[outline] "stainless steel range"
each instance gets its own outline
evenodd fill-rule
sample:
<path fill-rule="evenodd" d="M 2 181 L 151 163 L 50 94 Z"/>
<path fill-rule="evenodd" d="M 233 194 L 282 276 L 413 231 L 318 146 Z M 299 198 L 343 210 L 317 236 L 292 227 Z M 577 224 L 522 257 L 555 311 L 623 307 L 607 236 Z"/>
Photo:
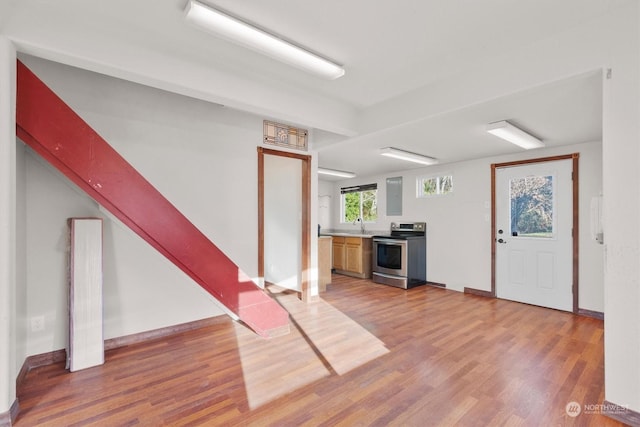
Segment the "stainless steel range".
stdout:
<path fill-rule="evenodd" d="M 392 223 L 390 233 L 386 235 L 379 235 L 373 236 L 373 269 L 372 278 L 374 282 L 407 289 L 426 283 L 426 222 L 413 222 L 411 223 Z"/>

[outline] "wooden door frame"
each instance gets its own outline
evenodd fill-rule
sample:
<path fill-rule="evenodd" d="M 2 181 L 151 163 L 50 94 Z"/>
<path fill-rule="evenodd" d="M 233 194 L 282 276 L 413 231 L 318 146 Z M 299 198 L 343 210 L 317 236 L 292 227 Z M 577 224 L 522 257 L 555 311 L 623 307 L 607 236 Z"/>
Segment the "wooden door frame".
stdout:
<path fill-rule="evenodd" d="M 573 313 L 579 313 L 579 204 L 579 153 L 539 158 L 508 162 L 491 164 L 491 290 L 488 291 L 465 287 L 463 292 L 472 294 L 495 298 L 497 297 L 496 286 L 496 184 L 496 169 L 538 163 L 566 160 L 572 160 L 572 241 L 572 271 Z"/>
<path fill-rule="evenodd" d="M 264 155 L 270 155 L 298 159 L 302 161 L 302 204 L 301 208 L 302 216 L 302 232 L 301 236 L 302 240 L 301 267 L 301 290 L 298 295 L 302 301 L 309 302 L 312 300 L 310 289 L 309 271 L 311 266 L 311 236 L 310 232 L 311 224 L 311 156 L 261 147 L 257 147 L 258 157 L 258 275 L 264 283 L 264 233 L 265 229 L 264 220 Z"/>

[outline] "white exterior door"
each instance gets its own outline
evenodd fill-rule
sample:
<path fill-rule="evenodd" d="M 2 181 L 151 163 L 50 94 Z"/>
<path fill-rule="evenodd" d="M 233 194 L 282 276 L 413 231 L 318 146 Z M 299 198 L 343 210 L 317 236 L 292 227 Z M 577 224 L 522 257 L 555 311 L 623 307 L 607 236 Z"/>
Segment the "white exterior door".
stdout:
<path fill-rule="evenodd" d="M 568 311 L 573 311 L 573 241 L 572 237 L 573 207 L 572 160 L 558 160 L 500 168 L 496 168 L 495 194 L 496 198 L 496 237 L 496 294 L 500 298 Z"/>

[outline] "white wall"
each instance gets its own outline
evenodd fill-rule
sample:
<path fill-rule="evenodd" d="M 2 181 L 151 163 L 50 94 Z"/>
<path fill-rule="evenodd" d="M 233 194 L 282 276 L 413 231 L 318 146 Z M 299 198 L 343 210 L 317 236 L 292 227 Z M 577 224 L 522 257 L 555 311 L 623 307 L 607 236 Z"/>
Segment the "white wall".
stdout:
<path fill-rule="evenodd" d="M 331 181 L 318 181 L 318 223 L 322 229 L 327 229 L 332 227 L 332 207 L 334 203 L 333 194 L 333 190 L 334 186 Z"/>
<path fill-rule="evenodd" d="M 15 79 L 16 75 L 15 66 L 16 51 L 12 43 L 4 37 L 0 35 L 0 415 L 6 413 L 15 400 L 16 396 L 14 368 L 16 364 L 16 310 L 16 285 L 18 262 L 16 255 L 17 243 L 16 218 L 17 203 L 16 190 L 17 185 L 15 127 Z"/>
<path fill-rule="evenodd" d="M 16 360 L 15 373 L 18 373 L 27 355 L 27 259 L 26 202 L 27 198 L 26 151 L 22 142 L 18 140 L 16 143 L 16 316 L 15 321 L 16 343 Z"/>
<path fill-rule="evenodd" d="M 487 291 L 491 289 L 491 247 L 490 202 L 491 198 L 490 165 L 494 163 L 563 154 L 580 153 L 580 167 L 583 172 L 580 178 L 580 258 L 580 308 L 602 312 L 604 305 L 602 245 L 595 242 L 589 234 L 590 214 L 590 199 L 602 192 L 602 166 L 601 144 L 596 142 L 557 148 L 528 151 L 521 154 L 497 157 L 429 167 L 377 176 L 358 178 L 337 182 L 333 189 L 332 200 L 336 200 L 332 210 L 333 228 L 352 229 L 353 224 L 340 224 L 340 187 L 358 184 L 378 183 L 378 222 L 366 225 L 369 230 L 388 230 L 391 222 L 408 221 L 427 221 L 427 280 L 446 284 L 448 289 L 462 291 L 466 286 Z M 445 196 L 426 198 L 416 198 L 416 179 L 426 174 L 453 174 L 454 192 Z M 403 216 L 386 216 L 386 177 L 403 176 Z"/>
<path fill-rule="evenodd" d="M 604 92 L 603 145 L 605 264 L 605 399 L 621 405 L 629 405 L 630 409 L 640 413 L 640 172 L 639 167 L 640 159 L 640 4 L 634 1 L 615 24 L 605 27 L 610 37 L 609 65 L 612 70 L 611 79 L 605 81 Z"/>
<path fill-rule="evenodd" d="M 58 94 L 162 193 L 251 277 L 257 276 L 257 147 L 262 139 L 262 118 L 211 104 L 25 56 L 22 60 Z M 95 203 L 29 150 L 25 155 L 26 181 L 26 245 L 27 261 L 26 319 L 40 315 L 45 315 L 45 332 L 27 334 L 25 354 L 30 355 L 64 348 L 66 337 L 66 218 L 73 216 L 99 216 L 105 218 L 105 265 L 104 280 L 105 302 L 105 337 L 110 338 L 222 314 L 222 310 L 206 292 L 125 227 L 102 212 Z"/>
<path fill-rule="evenodd" d="M 25 147 L 26 153 L 26 269 L 27 273 L 25 301 L 18 301 L 26 306 L 25 319 L 28 325 L 31 317 L 45 316 L 45 329 L 40 332 L 27 331 L 25 355 L 40 354 L 65 347 L 67 338 L 67 289 L 68 232 L 67 217 L 104 217 L 104 316 L 105 338 L 111 338 L 217 315 L 223 313 L 209 295 L 121 223 L 113 221 L 100 210 L 97 204 L 77 189 L 33 152 Z M 175 301 L 187 304 L 187 310 Z"/>

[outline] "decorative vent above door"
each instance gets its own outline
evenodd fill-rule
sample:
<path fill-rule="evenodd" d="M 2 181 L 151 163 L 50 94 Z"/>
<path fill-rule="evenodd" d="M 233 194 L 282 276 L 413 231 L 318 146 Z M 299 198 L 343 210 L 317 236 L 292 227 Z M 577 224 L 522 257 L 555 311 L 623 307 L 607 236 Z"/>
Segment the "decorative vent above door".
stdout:
<path fill-rule="evenodd" d="M 307 138 L 308 132 L 307 130 L 293 127 L 282 124 L 264 120 L 264 136 L 263 140 L 265 144 L 271 144 L 306 151 L 307 149 Z"/>

